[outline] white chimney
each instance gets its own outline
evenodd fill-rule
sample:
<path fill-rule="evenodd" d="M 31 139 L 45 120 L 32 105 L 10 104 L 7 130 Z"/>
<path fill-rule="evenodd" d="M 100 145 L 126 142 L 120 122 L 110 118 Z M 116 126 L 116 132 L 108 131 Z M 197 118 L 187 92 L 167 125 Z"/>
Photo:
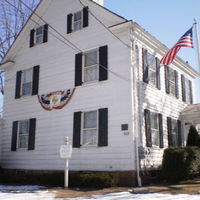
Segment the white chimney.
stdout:
<path fill-rule="evenodd" d="M 102 6 L 104 6 L 104 0 L 92 0 L 95 2 L 101 5 Z"/>

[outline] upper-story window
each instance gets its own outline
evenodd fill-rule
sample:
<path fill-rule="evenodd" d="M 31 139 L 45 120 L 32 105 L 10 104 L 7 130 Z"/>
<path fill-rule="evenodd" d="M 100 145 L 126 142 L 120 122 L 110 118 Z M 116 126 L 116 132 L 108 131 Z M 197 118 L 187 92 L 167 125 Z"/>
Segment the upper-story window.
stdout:
<path fill-rule="evenodd" d="M 76 31 L 88 26 L 89 24 L 89 9 L 88 7 L 84 7 L 83 10 L 76 12 L 73 14 L 72 13 L 67 15 L 67 34 L 72 33 L 70 32 Z"/>
<path fill-rule="evenodd" d="M 161 89 L 160 80 L 160 63 L 159 59 L 150 53 L 145 49 L 143 49 L 143 81 L 146 83 L 148 83 L 155 86 L 159 89 Z"/>
<path fill-rule="evenodd" d="M 16 76 L 16 82 L 15 95 L 15 99 L 19 99 L 22 96 L 34 95 L 38 94 L 39 82 L 39 70 L 40 66 L 39 65 L 22 71 L 17 71 Z"/>
<path fill-rule="evenodd" d="M 179 98 L 178 80 L 178 72 L 170 67 L 166 65 L 165 66 L 165 78 L 166 88 L 166 92 L 167 94 L 171 94 L 177 98 Z"/>
<path fill-rule="evenodd" d="M 22 72 L 23 77 L 22 82 L 22 96 L 29 95 L 31 94 L 32 88 L 32 84 L 33 74 L 32 76 L 33 72 L 33 68 L 29 68 L 31 69 L 27 69 Z"/>
<path fill-rule="evenodd" d="M 48 24 L 44 24 L 46 25 L 39 27 L 35 29 L 32 29 L 30 32 L 30 47 L 32 47 L 38 44 L 45 43 L 48 41 Z"/>
<path fill-rule="evenodd" d="M 99 61 L 98 51 L 96 48 L 95 50 L 87 52 L 85 54 L 84 59 L 85 57 L 84 70 L 84 81 L 85 83 L 95 81 L 99 80 L 98 79 L 99 63 L 98 65 Z"/>
<path fill-rule="evenodd" d="M 193 93 L 192 86 L 192 82 L 183 75 L 181 75 L 182 87 L 182 99 L 184 102 L 193 104 Z"/>
<path fill-rule="evenodd" d="M 79 86 L 85 83 L 89 83 L 97 81 L 102 81 L 107 80 L 108 76 L 108 48 L 109 47 L 105 46 L 100 47 L 100 48 L 85 52 L 86 53 L 80 53 L 75 55 L 75 86 Z"/>

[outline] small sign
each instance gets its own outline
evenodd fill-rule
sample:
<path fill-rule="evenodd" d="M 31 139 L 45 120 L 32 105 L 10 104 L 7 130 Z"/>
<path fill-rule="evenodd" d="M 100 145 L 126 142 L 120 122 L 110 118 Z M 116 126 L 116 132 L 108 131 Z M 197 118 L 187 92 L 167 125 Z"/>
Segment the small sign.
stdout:
<path fill-rule="evenodd" d="M 71 158 L 72 152 L 72 145 L 68 145 L 70 144 L 66 145 L 61 145 L 60 148 L 60 156 L 62 159 L 66 159 Z"/>

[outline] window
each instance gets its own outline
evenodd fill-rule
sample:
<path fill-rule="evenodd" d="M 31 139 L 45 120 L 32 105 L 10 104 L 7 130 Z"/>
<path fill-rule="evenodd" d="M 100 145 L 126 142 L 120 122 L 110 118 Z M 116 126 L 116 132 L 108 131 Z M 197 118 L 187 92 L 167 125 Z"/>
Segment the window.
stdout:
<path fill-rule="evenodd" d="M 171 94 L 177 98 L 179 98 L 178 82 L 178 72 L 170 67 L 169 66 L 165 66 L 165 76 L 166 88 L 166 92 L 167 94 Z"/>
<path fill-rule="evenodd" d="M 18 146 L 19 150 L 21 148 L 27 148 L 28 146 L 28 142 L 29 126 L 29 121 L 27 120 L 25 121 L 20 121 L 19 124 L 18 139 Z"/>
<path fill-rule="evenodd" d="M 143 49 L 143 80 L 146 84 L 147 83 L 151 84 L 155 86 L 159 89 L 161 89 L 160 84 L 160 60 L 158 58 L 151 54 L 145 49 Z"/>
<path fill-rule="evenodd" d="M 107 71 L 108 65 L 108 46 L 103 46 L 98 49 L 96 49 L 83 53 L 84 54 L 80 53 L 75 55 L 75 86 L 79 86 L 83 84 L 84 83 L 89 83 L 97 81 L 103 81 L 108 79 L 108 69 Z"/>
<path fill-rule="evenodd" d="M 21 71 L 17 71 L 16 76 L 16 86 L 15 95 L 15 99 L 19 99 L 22 96 L 34 95 L 38 94 L 39 80 L 39 70 L 40 66 L 39 65 L 37 66 L 33 66 L 35 67 L 31 68 Z"/>
<path fill-rule="evenodd" d="M 192 82 L 186 78 L 185 77 L 184 75 L 181 75 L 182 83 L 182 100 L 187 103 L 189 104 L 189 103 L 193 104 L 193 93 L 192 86 Z"/>
<path fill-rule="evenodd" d="M 168 145 L 171 146 L 180 146 L 182 145 L 181 126 L 181 122 L 180 120 L 176 120 L 169 117 L 167 117 L 167 121 L 168 135 Z"/>
<path fill-rule="evenodd" d="M 107 107 L 102 109 L 84 112 L 75 112 L 74 114 L 73 143 L 73 147 L 76 148 L 80 148 L 81 146 L 85 147 L 100 146 L 98 147 L 108 146 L 108 111 Z"/>
<path fill-rule="evenodd" d="M 152 141 L 152 145 L 159 146 L 159 129 L 158 118 L 158 114 L 156 113 L 151 112 L 150 114 L 151 122 L 151 133 Z"/>
<path fill-rule="evenodd" d="M 43 42 L 43 27 L 40 27 L 36 29 L 36 44 L 39 44 Z"/>
<path fill-rule="evenodd" d="M 32 88 L 32 74 L 33 70 L 32 68 L 30 69 L 25 70 L 21 73 L 23 74 L 22 87 L 22 96 L 29 95 L 31 94 Z"/>
<path fill-rule="evenodd" d="M 74 13 L 74 31 L 80 30 L 82 27 L 82 11 L 81 11 Z"/>
<path fill-rule="evenodd" d="M 11 151 L 16 151 L 17 149 L 21 149 L 34 150 L 35 148 L 35 135 L 36 123 L 36 119 L 34 118 L 30 119 L 18 121 L 15 121 L 13 122 L 12 131 Z"/>
<path fill-rule="evenodd" d="M 157 146 L 161 148 L 163 148 L 163 127 L 162 118 L 162 114 L 158 114 L 154 112 L 152 112 L 147 109 L 146 108 L 144 112 L 145 116 L 145 121 L 146 139 L 146 143 L 147 147 Z"/>
<path fill-rule="evenodd" d="M 84 59 L 85 57 L 84 73 L 84 82 L 86 83 L 88 82 L 97 81 L 98 79 L 99 64 L 97 63 L 99 63 L 98 58 L 98 51 L 96 50 L 92 50 L 94 51 L 86 52 L 85 55 Z"/>
<path fill-rule="evenodd" d="M 97 145 L 97 122 L 97 111 L 90 111 L 92 112 L 87 112 L 83 113 L 83 122 L 82 139 L 82 145 L 85 146 L 93 146 Z"/>
<path fill-rule="evenodd" d="M 83 10 L 76 12 L 73 14 L 72 13 L 67 15 L 67 34 L 72 33 L 74 31 L 81 30 L 83 28 L 87 27 L 89 23 L 89 17 L 88 12 L 89 14 L 89 9 L 88 7 L 84 7 Z"/>
<path fill-rule="evenodd" d="M 45 43 L 48 41 L 48 24 L 44 24 L 46 25 L 39 27 L 35 29 L 32 29 L 30 32 L 30 48 L 33 47 L 38 44 Z"/>

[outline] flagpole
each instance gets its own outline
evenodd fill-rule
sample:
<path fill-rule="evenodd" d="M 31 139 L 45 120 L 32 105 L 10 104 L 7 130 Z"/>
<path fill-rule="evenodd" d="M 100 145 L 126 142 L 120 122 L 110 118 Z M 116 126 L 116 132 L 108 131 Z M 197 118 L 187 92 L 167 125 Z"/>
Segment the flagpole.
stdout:
<path fill-rule="evenodd" d="M 196 32 L 196 36 L 197 46 L 198 58 L 199 72 L 200 74 L 200 52 L 199 39 L 198 28 L 197 23 L 197 19 L 195 18 L 194 20 L 195 24 L 194 22 Z"/>

